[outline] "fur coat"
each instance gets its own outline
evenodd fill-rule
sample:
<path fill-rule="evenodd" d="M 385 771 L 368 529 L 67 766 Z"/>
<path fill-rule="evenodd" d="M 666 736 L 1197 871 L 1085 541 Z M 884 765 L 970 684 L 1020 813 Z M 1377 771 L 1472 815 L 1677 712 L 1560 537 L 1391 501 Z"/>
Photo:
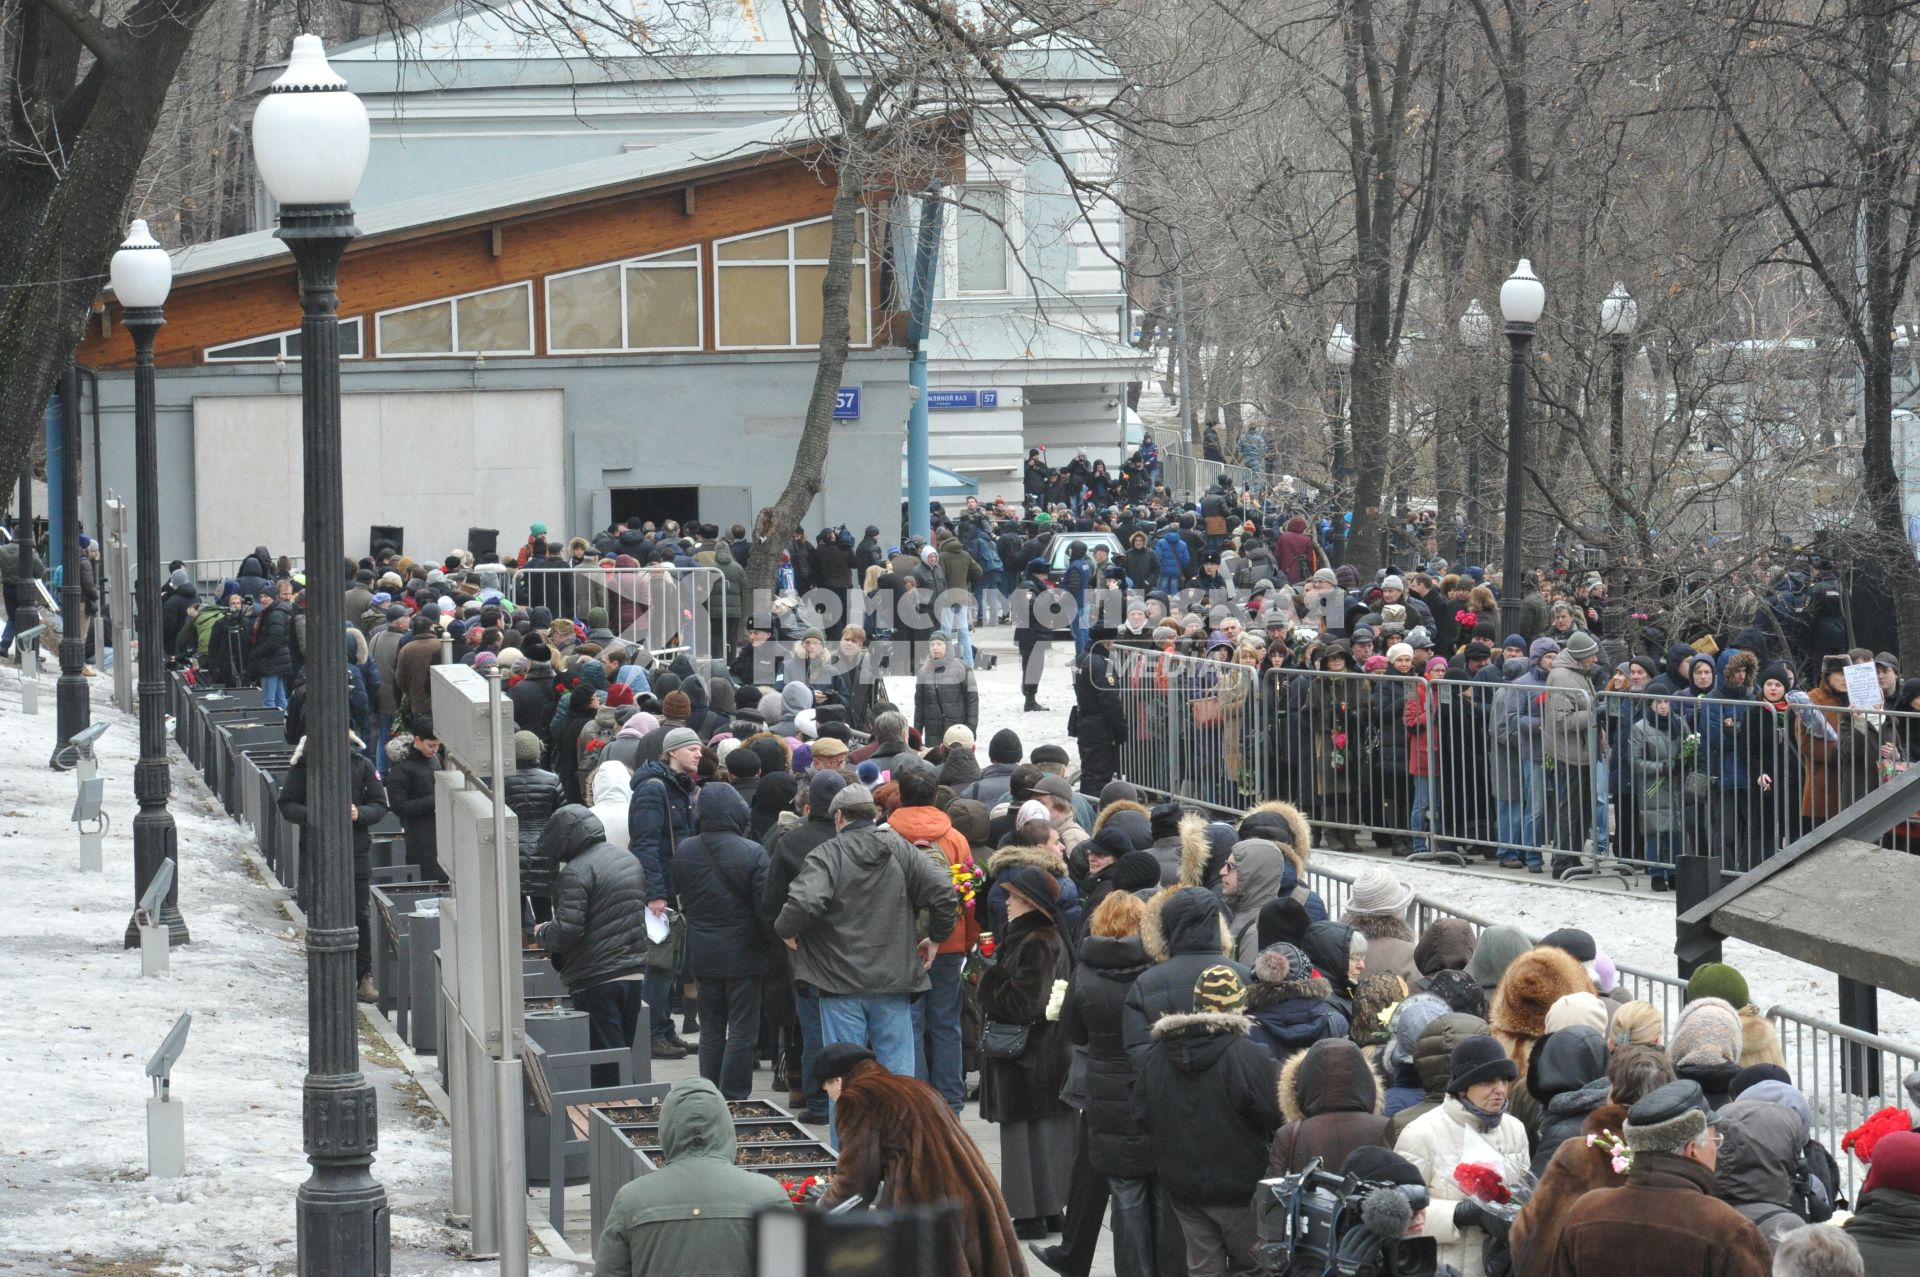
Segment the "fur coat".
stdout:
<path fill-rule="evenodd" d="M 1544 1113 L 1524 1086 L 1533 1045 L 1546 1032 L 1546 1015 L 1558 998 L 1574 992 L 1597 993 L 1591 978 L 1579 960 L 1559 948 L 1539 946 L 1520 954 L 1507 968 L 1493 994 L 1488 1016 L 1491 1032 L 1517 1066 L 1519 1074 L 1508 1111 L 1522 1122 L 1530 1139 L 1536 1136 Z"/>
<path fill-rule="evenodd" d="M 886 1185 L 884 1208 L 927 1206 L 953 1201 L 961 1205 L 963 1227 L 956 1238 L 959 1249 L 952 1271 L 972 1277 L 1025 1277 L 1023 1254 L 993 1171 L 940 1096 L 923 1082 L 893 1074 L 871 1059 L 856 1065 L 846 1078 L 834 1114 L 840 1145 L 838 1166 L 825 1205 L 829 1207 L 857 1193 L 869 1201 L 882 1182 Z"/>
<path fill-rule="evenodd" d="M 1625 1183 L 1625 1175 L 1612 1172 L 1610 1151 L 1587 1145 L 1585 1136 L 1608 1132 L 1619 1136 L 1626 1118 L 1626 1106 L 1608 1103 L 1596 1108 L 1585 1117 L 1582 1138 L 1566 1140 L 1556 1149 L 1532 1196 L 1512 1223 L 1508 1237 L 1516 1277 L 1545 1277 L 1558 1237 L 1560 1225 L 1575 1200 L 1593 1189 L 1618 1187 Z"/>

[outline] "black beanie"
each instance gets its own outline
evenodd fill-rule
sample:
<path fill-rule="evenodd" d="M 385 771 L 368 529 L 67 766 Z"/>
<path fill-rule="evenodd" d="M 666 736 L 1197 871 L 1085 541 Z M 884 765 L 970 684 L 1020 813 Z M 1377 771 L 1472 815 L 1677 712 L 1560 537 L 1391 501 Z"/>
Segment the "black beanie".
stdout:
<path fill-rule="evenodd" d="M 1150 810 L 1151 832 L 1155 840 L 1178 837 L 1182 809 L 1178 803 L 1164 803 L 1153 806 Z"/>
<path fill-rule="evenodd" d="M 1024 753 L 1024 747 L 1018 735 L 1012 729 L 1004 728 L 995 732 L 990 741 L 988 753 L 989 762 L 999 764 L 1016 764 L 1021 761 Z"/>
<path fill-rule="evenodd" d="M 1776 1081 L 1792 1085 L 1791 1075 L 1782 1067 L 1769 1063 L 1756 1063 L 1742 1069 L 1734 1075 L 1728 1089 L 1729 1097 L 1737 1100 L 1743 1092 L 1762 1081 Z"/>
<path fill-rule="evenodd" d="M 1453 1047 L 1450 1057 L 1450 1074 L 1445 1087 L 1446 1094 L 1457 1095 L 1476 1084 L 1502 1078 L 1511 1082 L 1518 1078 L 1518 1068 L 1497 1041 L 1489 1035 L 1480 1034 L 1463 1038 Z"/>
<path fill-rule="evenodd" d="M 1595 940 L 1588 932 L 1575 928 L 1562 928 L 1548 934 L 1539 941 L 1541 946 L 1556 948 L 1568 953 L 1583 964 L 1596 960 L 1597 948 Z"/>
<path fill-rule="evenodd" d="M 1131 892 L 1157 887 L 1160 883 L 1161 869 L 1158 859 L 1150 852 L 1143 850 L 1132 850 L 1120 857 L 1113 870 L 1112 881 L 1115 890 Z"/>
<path fill-rule="evenodd" d="M 729 774 L 736 778 L 760 776 L 762 770 L 761 759 L 755 749 L 744 746 L 738 746 L 727 754 L 724 764 Z"/>
<path fill-rule="evenodd" d="M 1303 904 L 1289 897 L 1267 902 L 1258 913 L 1257 934 L 1259 947 L 1263 950 L 1274 943 L 1283 942 L 1301 946 L 1311 919 Z"/>

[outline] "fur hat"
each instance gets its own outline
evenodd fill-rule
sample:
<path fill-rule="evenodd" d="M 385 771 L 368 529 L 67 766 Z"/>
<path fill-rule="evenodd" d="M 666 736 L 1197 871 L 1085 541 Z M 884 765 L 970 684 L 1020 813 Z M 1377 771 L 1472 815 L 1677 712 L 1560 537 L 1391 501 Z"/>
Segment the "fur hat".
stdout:
<path fill-rule="evenodd" d="M 1682 1012 L 1674 1027 L 1668 1052 L 1677 1069 L 1684 1066 L 1701 1067 L 1734 1064 L 1740 1060 L 1742 1048 L 1742 1032 L 1739 1012 L 1727 1001 L 1714 997 L 1704 997 L 1690 1002 Z"/>
<path fill-rule="evenodd" d="M 1623 1140 L 1633 1152 L 1676 1153 L 1703 1134 L 1717 1120 L 1698 1082 L 1678 1080 L 1663 1085 L 1640 1099 L 1629 1109 L 1622 1131 Z"/>
<path fill-rule="evenodd" d="M 1218 963 L 1203 970 L 1193 987 L 1193 1004 L 1195 1013 L 1238 1014 L 1245 1008 L 1246 990 L 1234 968 Z"/>
<path fill-rule="evenodd" d="M 1521 1041 L 1536 1039 L 1547 1031 L 1546 1017 L 1555 1002 L 1572 992 L 1592 992 L 1592 983 L 1580 961 L 1563 949 L 1540 946 L 1521 954 L 1509 965 L 1492 997 L 1488 1023 L 1495 1031 Z"/>

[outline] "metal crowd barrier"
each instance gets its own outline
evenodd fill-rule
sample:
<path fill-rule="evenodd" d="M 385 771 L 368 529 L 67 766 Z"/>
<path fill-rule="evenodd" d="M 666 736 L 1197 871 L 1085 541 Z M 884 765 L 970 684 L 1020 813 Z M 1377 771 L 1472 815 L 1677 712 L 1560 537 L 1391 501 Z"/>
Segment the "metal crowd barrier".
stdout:
<path fill-rule="evenodd" d="M 1920 1068 L 1920 1048 L 1775 1006 L 1767 1013 L 1779 1034 L 1785 1064 L 1813 1111 L 1813 1137 L 1833 1153 L 1845 1181 L 1847 1195 L 1851 1200 L 1864 1176 L 1860 1162 L 1841 1146 L 1842 1136 L 1884 1106 L 1900 1107 L 1906 1098 L 1901 1081 Z"/>
<path fill-rule="evenodd" d="M 717 568 L 701 566 L 683 568 L 658 564 L 634 567 L 525 568 L 513 573 L 512 600 L 525 607 L 546 607 L 553 615 L 582 621 L 595 608 L 606 610 L 609 628 L 623 640 L 656 651 L 669 648 L 686 648 L 695 660 L 725 659 L 728 639 L 744 600 L 734 598 L 724 574 Z"/>
<path fill-rule="evenodd" d="M 242 555 L 237 557 L 184 560 L 184 566 L 202 599 L 213 599 L 223 581 L 237 577 L 241 565 L 250 555 Z M 292 571 L 304 571 L 304 557 L 295 556 L 276 556 L 276 563 L 280 557 L 287 557 Z"/>
<path fill-rule="evenodd" d="M 1278 667 L 1249 645 L 1227 661 L 1147 647 L 1115 645 L 1111 660 L 1125 723 L 1118 749 L 1120 775 L 1144 790 L 1232 814 L 1274 797 L 1292 801 L 1317 825 L 1323 845 L 1355 851 L 1362 835 L 1378 847 L 1464 865 L 1472 857 L 1539 864 L 1578 877 L 1645 873 L 1665 878 L 1681 852 L 1717 854 L 1731 874 L 1747 871 L 1920 758 L 1920 712 L 1789 705 L 1777 709 L 1760 702 L 1558 688 L 1527 677 L 1513 683 Z M 1896 850 L 1920 850 L 1920 815 L 1884 840 Z"/>

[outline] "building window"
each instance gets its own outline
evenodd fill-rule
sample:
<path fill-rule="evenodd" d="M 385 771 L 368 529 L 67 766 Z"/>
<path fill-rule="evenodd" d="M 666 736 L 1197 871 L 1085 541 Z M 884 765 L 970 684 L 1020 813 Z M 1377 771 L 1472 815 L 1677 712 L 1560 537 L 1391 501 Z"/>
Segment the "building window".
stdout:
<path fill-rule="evenodd" d="M 819 345 L 822 322 L 821 286 L 825 277 L 831 234 L 831 218 L 800 223 L 770 231 L 715 241 L 716 344 L 719 349 L 810 347 Z M 849 304 L 849 341 L 855 346 L 869 345 L 870 301 L 866 213 L 858 215 Z"/>
<path fill-rule="evenodd" d="M 1007 199 L 1005 188 L 995 186 L 967 186 L 959 192 L 960 205 L 955 208 L 956 287 L 959 293 L 1004 293 L 1008 291 L 1008 254 Z"/>
<path fill-rule="evenodd" d="M 377 352 L 380 357 L 492 354 L 532 355 L 532 282 L 525 282 L 383 312 L 376 316 Z"/>
<path fill-rule="evenodd" d="M 700 250 L 693 247 L 551 276 L 547 279 L 548 352 L 569 354 L 633 351 L 699 350 L 702 346 L 701 290 L 699 283 Z"/>
<path fill-rule="evenodd" d="M 296 361 L 301 357 L 301 334 L 298 328 L 278 333 L 208 348 L 202 353 L 205 362 L 257 362 L 281 359 Z M 361 354 L 362 320 L 357 317 L 338 321 L 341 358 L 359 358 Z"/>

